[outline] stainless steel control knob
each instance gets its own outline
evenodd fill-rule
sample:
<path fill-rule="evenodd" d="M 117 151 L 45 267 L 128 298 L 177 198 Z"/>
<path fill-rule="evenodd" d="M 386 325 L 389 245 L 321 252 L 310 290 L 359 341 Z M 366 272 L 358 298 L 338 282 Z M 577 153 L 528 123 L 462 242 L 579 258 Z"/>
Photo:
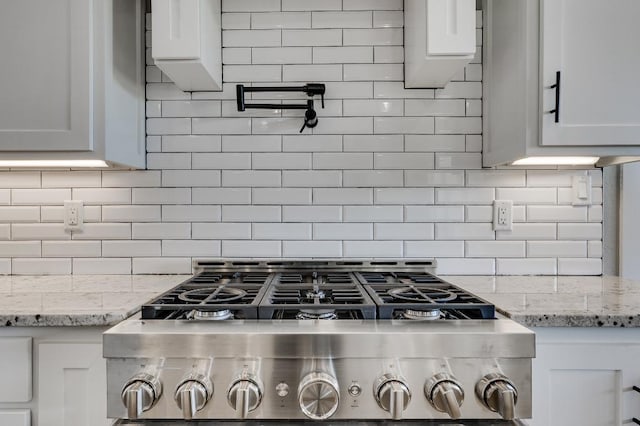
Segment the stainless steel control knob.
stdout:
<path fill-rule="evenodd" d="M 461 417 L 461 412 L 460 408 L 464 399 L 464 392 L 460 383 L 450 374 L 442 372 L 433 376 L 425 383 L 424 392 L 427 399 L 436 410 L 447 413 L 453 419 L 457 419 Z"/>
<path fill-rule="evenodd" d="M 330 418 L 338 409 L 340 397 L 339 389 L 337 380 L 331 375 L 323 372 L 312 372 L 304 376 L 299 385 L 298 390 L 298 398 L 300 407 L 303 413 L 308 417 L 314 420 L 324 420 Z"/>
<path fill-rule="evenodd" d="M 476 385 L 476 393 L 478 397 L 490 410 L 498 413 L 506 420 L 513 420 L 515 417 L 515 408 L 517 401 L 518 393 L 514 384 L 505 376 L 499 373 L 490 373 L 482 378 Z"/>
<path fill-rule="evenodd" d="M 178 386 L 175 393 L 174 398 L 178 406 L 182 411 L 184 420 L 190 420 L 194 418 L 195 413 L 203 408 L 209 400 L 213 394 L 213 385 L 209 377 L 202 374 L 195 374 L 188 377 L 181 382 Z"/>
<path fill-rule="evenodd" d="M 162 392 L 162 386 L 160 381 L 154 376 L 147 373 L 139 373 L 128 381 L 123 388 L 121 395 L 123 403 L 127 409 L 127 415 L 129 419 L 138 419 L 141 414 L 151 408 L 159 398 Z"/>
<path fill-rule="evenodd" d="M 389 374 L 385 374 L 377 379 L 374 385 L 374 395 L 376 400 L 381 408 L 389 412 L 394 420 L 400 420 L 411 399 L 411 393 L 405 380 L 400 376 Z"/>
<path fill-rule="evenodd" d="M 248 413 L 256 409 L 259 405 L 262 399 L 263 390 L 262 386 L 258 380 L 252 376 L 243 376 L 243 378 L 234 381 L 230 387 L 227 396 L 227 400 L 231 407 L 235 409 L 237 418 L 244 419 L 247 417 Z"/>

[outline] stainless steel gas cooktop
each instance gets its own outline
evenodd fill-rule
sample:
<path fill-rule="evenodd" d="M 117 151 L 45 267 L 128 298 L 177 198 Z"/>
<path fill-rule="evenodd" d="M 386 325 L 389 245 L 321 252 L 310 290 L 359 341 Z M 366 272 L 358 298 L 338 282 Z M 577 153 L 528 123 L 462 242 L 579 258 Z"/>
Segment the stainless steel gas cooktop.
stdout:
<path fill-rule="evenodd" d="M 471 420 L 528 418 L 531 414 L 531 359 L 534 354 L 534 333 L 509 320 L 496 317 L 494 305 L 434 275 L 431 261 L 337 261 L 308 262 L 290 261 L 205 261 L 194 264 L 194 276 L 144 305 L 139 318 L 125 321 L 103 334 L 108 373 L 108 416 L 142 422 L 152 419 L 169 421 L 238 419 L 257 420 L 339 420 L 464 419 Z"/>

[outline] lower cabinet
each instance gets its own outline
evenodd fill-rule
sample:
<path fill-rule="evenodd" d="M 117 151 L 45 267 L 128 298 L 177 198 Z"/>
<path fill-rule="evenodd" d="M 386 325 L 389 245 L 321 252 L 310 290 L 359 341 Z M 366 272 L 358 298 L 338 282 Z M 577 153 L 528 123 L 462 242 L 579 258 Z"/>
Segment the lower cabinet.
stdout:
<path fill-rule="evenodd" d="M 0 425 L 5 426 L 31 426 L 31 421 L 30 410 L 22 409 L 0 409 Z"/>
<path fill-rule="evenodd" d="M 569 425 L 592 426 L 613 426 L 633 424 L 632 418 L 640 419 L 640 393 L 633 390 L 633 386 L 640 387 L 640 329 L 608 328 L 534 328 L 536 335 L 536 357 L 533 363 L 533 419 L 528 423 L 533 426 L 564 426 Z"/>

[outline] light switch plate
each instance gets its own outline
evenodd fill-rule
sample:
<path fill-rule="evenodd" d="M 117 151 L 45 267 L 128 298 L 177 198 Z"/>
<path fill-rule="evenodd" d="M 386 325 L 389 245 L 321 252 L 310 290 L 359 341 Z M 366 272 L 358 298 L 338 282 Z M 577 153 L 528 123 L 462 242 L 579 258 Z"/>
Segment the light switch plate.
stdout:
<path fill-rule="evenodd" d="M 572 205 L 576 206 L 591 205 L 592 203 L 592 181 L 591 177 L 587 171 L 578 175 L 572 176 Z"/>

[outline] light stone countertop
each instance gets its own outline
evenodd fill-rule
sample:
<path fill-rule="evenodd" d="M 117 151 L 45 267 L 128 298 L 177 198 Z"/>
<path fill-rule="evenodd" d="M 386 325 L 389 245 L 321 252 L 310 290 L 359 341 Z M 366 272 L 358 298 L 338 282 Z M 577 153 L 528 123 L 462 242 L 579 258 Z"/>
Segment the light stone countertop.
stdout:
<path fill-rule="evenodd" d="M 526 326 L 539 327 L 640 327 L 640 282 L 627 280 L 618 277 L 566 276 L 441 276 L 445 280 L 460 286 L 494 304 L 498 312 Z M 137 312 L 143 303 L 187 279 L 190 275 L 112 275 L 72 276 L 0 276 L 0 326 L 102 326 L 113 325 Z"/>
<path fill-rule="evenodd" d="M 189 277 L 188 275 L 69 275 L 65 276 L 0 276 L 0 327 L 7 326 L 104 326 L 113 325 L 127 318 L 139 310 L 141 305 L 162 292 L 168 290 Z"/>

